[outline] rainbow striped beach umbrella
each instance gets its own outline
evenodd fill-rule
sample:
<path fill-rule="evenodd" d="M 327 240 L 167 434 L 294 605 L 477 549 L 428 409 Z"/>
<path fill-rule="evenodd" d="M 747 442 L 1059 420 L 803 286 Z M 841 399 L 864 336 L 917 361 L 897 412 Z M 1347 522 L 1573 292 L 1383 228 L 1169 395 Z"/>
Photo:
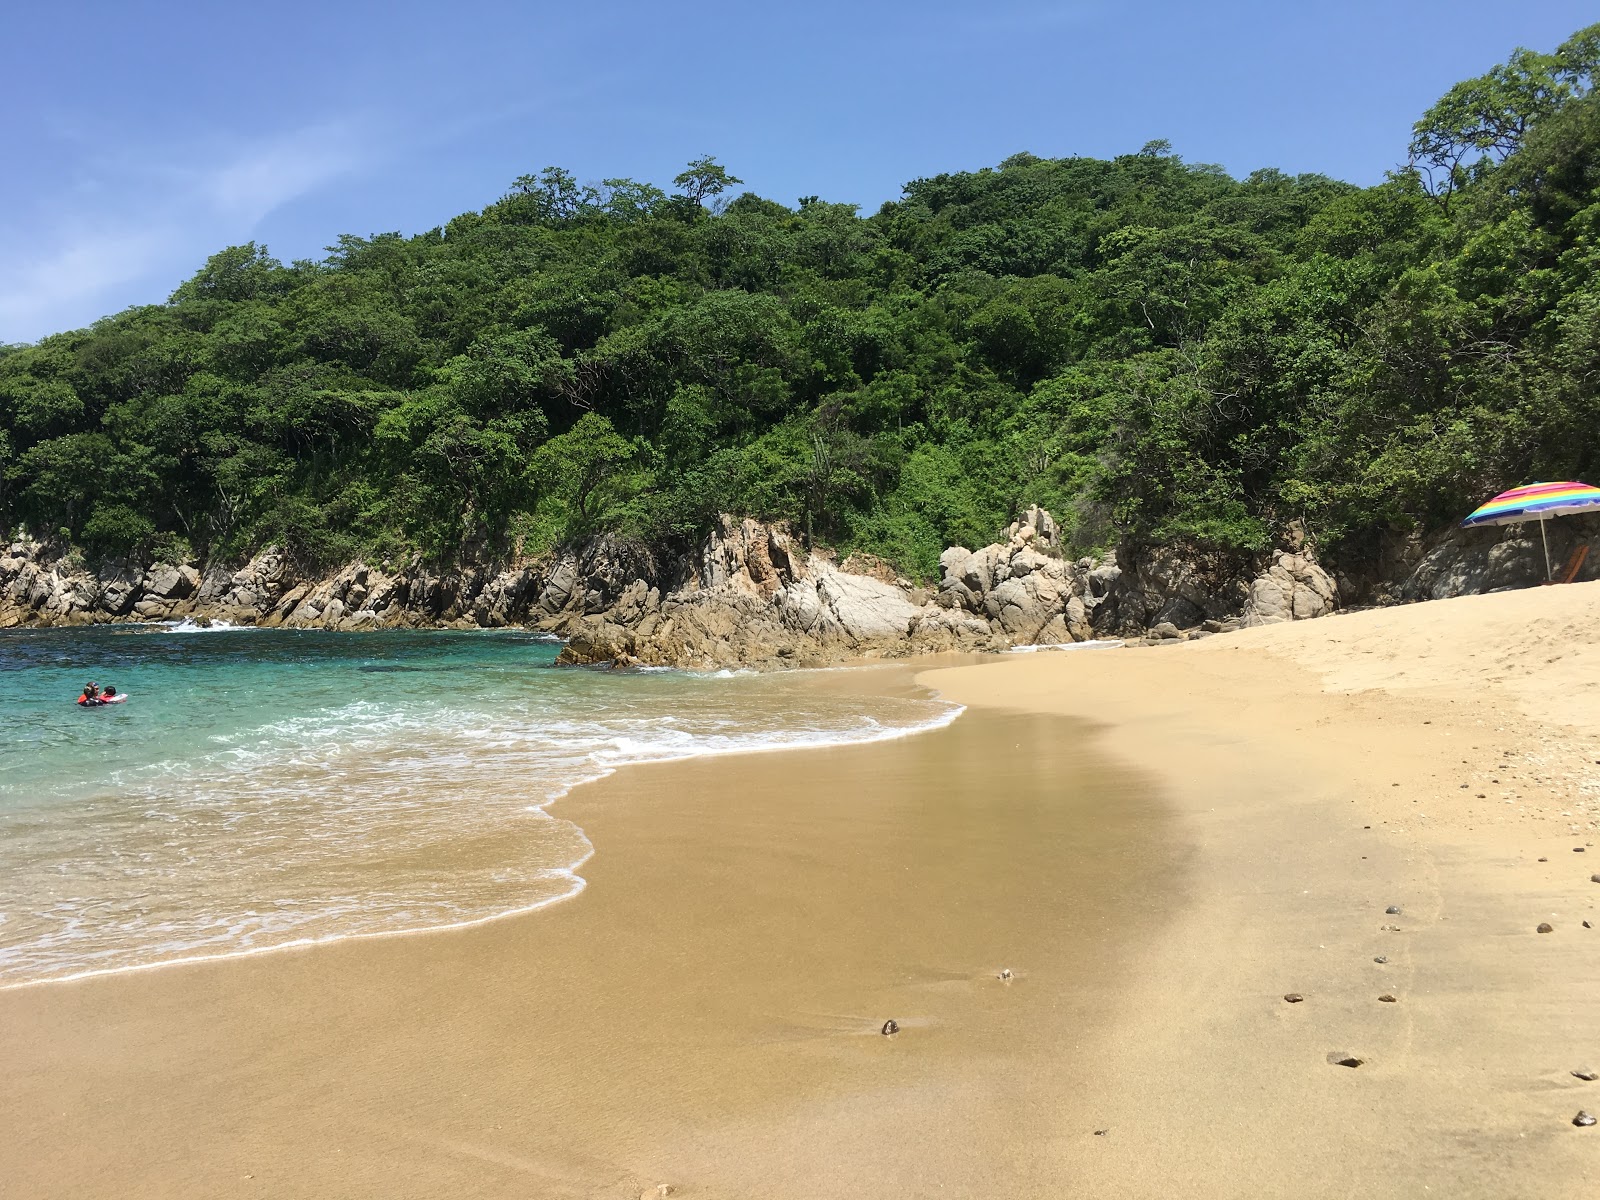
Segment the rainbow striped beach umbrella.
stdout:
<path fill-rule="evenodd" d="M 1535 483 L 1503 492 L 1481 506 L 1462 521 L 1462 527 L 1492 526 L 1536 520 L 1540 522 L 1548 579 L 1551 573 L 1544 522 L 1552 517 L 1600 509 L 1600 489 L 1577 481 Z"/>

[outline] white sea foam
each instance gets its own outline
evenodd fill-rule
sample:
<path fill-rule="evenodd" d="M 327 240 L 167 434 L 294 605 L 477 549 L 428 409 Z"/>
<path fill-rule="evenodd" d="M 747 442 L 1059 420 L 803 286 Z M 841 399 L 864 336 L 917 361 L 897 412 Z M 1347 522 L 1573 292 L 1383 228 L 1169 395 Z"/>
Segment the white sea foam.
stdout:
<path fill-rule="evenodd" d="M 635 763 L 880 741 L 947 725 L 962 709 L 933 700 L 791 702 L 773 676 L 722 680 L 705 674 L 640 680 L 629 690 L 595 686 L 575 697 L 506 693 L 501 705 L 463 704 L 454 692 L 335 699 L 299 714 L 194 738 L 190 756 L 167 756 L 109 772 L 111 786 L 43 820 L 20 808 L 0 812 L 0 917 L 0 986 L 21 986 L 367 937 L 460 928 L 556 904 L 582 892 L 581 867 L 595 851 L 582 829 L 546 810 L 573 788 Z"/>
<path fill-rule="evenodd" d="M 154 625 L 170 633 L 204 633 L 255 632 L 259 630 L 257 626 L 236 623 L 223 619 L 210 619 L 205 624 L 197 623 L 193 618 L 185 618 L 174 622 L 153 622 Z"/>

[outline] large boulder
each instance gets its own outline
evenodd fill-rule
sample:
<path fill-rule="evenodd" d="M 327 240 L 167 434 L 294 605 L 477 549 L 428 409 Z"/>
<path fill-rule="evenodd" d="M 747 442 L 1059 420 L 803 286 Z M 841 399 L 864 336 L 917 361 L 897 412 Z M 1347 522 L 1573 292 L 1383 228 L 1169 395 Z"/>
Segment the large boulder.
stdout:
<path fill-rule="evenodd" d="M 1279 553 L 1270 568 L 1250 584 L 1248 598 L 1243 611 L 1243 622 L 1247 627 L 1320 617 L 1332 612 L 1337 604 L 1338 590 L 1333 578 L 1315 562 L 1300 554 Z"/>
<path fill-rule="evenodd" d="M 1559 572 L 1578 546 L 1591 547 L 1576 580 L 1600 579 L 1600 518 L 1573 516 L 1548 521 L 1542 531 L 1536 523 L 1451 531 L 1427 548 L 1395 589 L 1399 599 L 1410 601 L 1447 598 L 1537 585 L 1546 579 L 1546 544 L 1552 572 Z"/>
<path fill-rule="evenodd" d="M 194 594 L 200 585 L 201 577 L 199 571 L 189 565 L 155 564 L 146 571 L 139 587 L 145 598 L 161 601 L 179 601 L 187 599 Z"/>
<path fill-rule="evenodd" d="M 816 589 L 820 597 L 825 601 L 842 630 L 850 637 L 861 641 L 899 637 L 907 633 L 918 612 L 898 587 L 870 577 L 827 571 L 818 577 Z"/>
<path fill-rule="evenodd" d="M 116 617 L 126 616 L 140 597 L 141 574 L 136 568 L 121 566 L 101 573 L 97 580 L 99 586 L 88 598 L 90 607 L 97 612 Z"/>

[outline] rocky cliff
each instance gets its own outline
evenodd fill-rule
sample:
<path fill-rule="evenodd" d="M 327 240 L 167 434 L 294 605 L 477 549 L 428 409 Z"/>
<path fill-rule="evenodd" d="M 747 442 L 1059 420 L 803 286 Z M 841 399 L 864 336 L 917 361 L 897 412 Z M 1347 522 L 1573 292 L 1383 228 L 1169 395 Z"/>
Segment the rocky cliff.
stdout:
<path fill-rule="evenodd" d="M 782 526 L 725 516 L 691 554 L 664 561 L 646 547 L 609 536 L 541 561 L 438 572 L 419 561 L 351 564 L 329 577 L 304 579 L 281 554 L 269 549 L 242 565 L 156 564 L 144 569 L 115 565 L 95 571 L 36 542 L 15 541 L 0 558 L 0 627 L 182 619 L 344 630 L 396 627 L 536 627 L 567 638 L 563 661 L 703 667 L 827 663 L 847 658 L 1061 643 L 1113 637 L 1180 640 L 1252 625 L 1320 617 L 1344 603 L 1395 602 L 1530 585 L 1544 575 L 1537 527 L 1463 531 L 1389 547 L 1377 569 L 1331 574 L 1301 550 L 1285 548 L 1252 562 L 1213 560 L 1169 548 L 1123 549 L 1099 558 L 1065 558 L 1059 529 L 1048 512 L 1032 508 L 993 545 L 946 550 L 937 586 L 917 587 L 871 560 L 834 561 Z M 1600 540 L 1600 521 L 1567 520 L 1549 528 L 1551 556 L 1559 567 L 1577 546 Z M 1589 561 L 1579 578 L 1600 576 L 1600 562 Z"/>
<path fill-rule="evenodd" d="M 90 569 L 35 542 L 15 542 L 0 560 L 0 626 L 186 619 L 355 631 L 397 626 L 464 627 L 534 626 L 568 638 L 564 661 L 701 667 L 828 662 L 855 656 L 1002 648 L 1115 636 L 1190 637 L 1252 623 L 1320 616 L 1337 603 L 1333 580 L 1306 557 L 1280 553 L 1253 576 L 1229 575 L 1169 551 L 1073 560 L 1063 558 L 1059 530 L 1048 512 L 1033 508 L 996 543 L 974 551 L 955 546 L 944 554 L 938 587 L 918 588 L 873 561 L 835 560 L 808 549 L 788 528 L 725 516 L 692 554 L 666 563 L 639 545 L 602 536 L 571 552 L 536 562 L 438 573 L 421 563 L 352 563 L 332 576 L 305 580 L 273 549 L 236 568 L 188 564 Z"/>

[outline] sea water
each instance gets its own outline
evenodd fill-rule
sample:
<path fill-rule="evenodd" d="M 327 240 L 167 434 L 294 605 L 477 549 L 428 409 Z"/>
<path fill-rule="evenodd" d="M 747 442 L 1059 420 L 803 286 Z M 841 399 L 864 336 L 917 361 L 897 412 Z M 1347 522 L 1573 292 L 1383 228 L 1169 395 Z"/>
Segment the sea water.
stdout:
<path fill-rule="evenodd" d="M 179 626 L 0 631 L 0 987 L 339 939 L 463 926 L 572 899 L 583 889 L 582 867 L 595 850 L 581 829 L 549 807 L 574 786 L 627 764 L 700 755 L 876 740 L 947 723 L 959 709 L 933 699 L 795 686 L 796 674 L 556 669 L 557 643 L 528 632 L 346 634 Z M 73 702 L 88 679 L 131 694 L 126 704 L 84 710 Z"/>

